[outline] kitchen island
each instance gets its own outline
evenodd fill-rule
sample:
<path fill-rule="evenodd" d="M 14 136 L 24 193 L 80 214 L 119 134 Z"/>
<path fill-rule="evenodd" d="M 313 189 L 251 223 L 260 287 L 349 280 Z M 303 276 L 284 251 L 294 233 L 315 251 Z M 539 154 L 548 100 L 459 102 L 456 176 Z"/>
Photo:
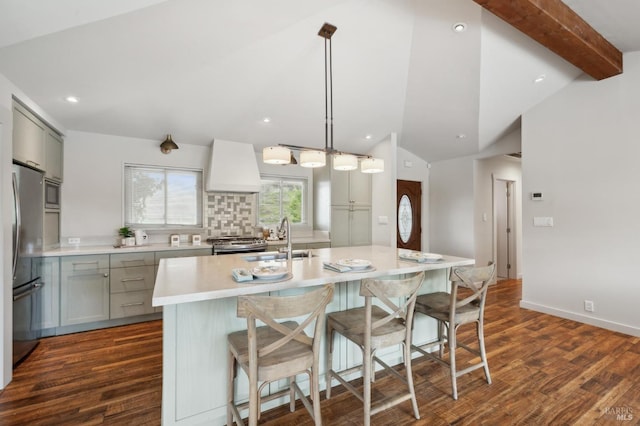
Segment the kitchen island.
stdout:
<path fill-rule="evenodd" d="M 163 306 L 163 380 L 162 417 L 164 425 L 223 425 L 226 421 L 226 337 L 228 333 L 246 328 L 246 320 L 236 317 L 236 296 L 261 293 L 284 294 L 298 291 L 302 288 L 334 283 L 336 287 L 333 300 L 327 308 L 327 312 L 336 311 L 364 305 L 358 293 L 360 279 L 405 274 L 421 271 L 428 271 L 420 293 L 446 290 L 448 283 L 448 267 L 474 264 L 473 259 L 446 256 L 440 261 L 433 263 L 421 263 L 399 259 L 399 249 L 381 246 L 364 246 L 312 250 L 310 256 L 279 263 L 289 268 L 291 279 L 269 283 L 259 279 L 239 284 L 232 279 L 232 268 L 250 268 L 271 263 L 246 261 L 247 254 L 163 259 L 160 263 L 153 295 L 153 306 Z M 323 262 L 335 262 L 340 259 L 367 259 L 373 264 L 370 270 L 339 273 L 323 268 Z M 360 363 L 360 352 L 343 341 L 337 341 L 334 365 L 340 369 Z M 417 317 L 413 340 L 419 343 L 433 339 L 436 334 L 435 324 L 425 317 Z M 391 348 L 379 355 L 393 366 L 401 361 L 401 350 Z M 243 373 L 238 375 L 237 399 L 248 398 L 248 383 Z M 321 357 L 321 388 L 324 388 L 324 357 Z M 279 383 L 272 383 L 268 392 L 279 390 Z M 274 405 L 286 402 L 273 400 Z M 299 382 L 304 389 L 305 381 Z"/>

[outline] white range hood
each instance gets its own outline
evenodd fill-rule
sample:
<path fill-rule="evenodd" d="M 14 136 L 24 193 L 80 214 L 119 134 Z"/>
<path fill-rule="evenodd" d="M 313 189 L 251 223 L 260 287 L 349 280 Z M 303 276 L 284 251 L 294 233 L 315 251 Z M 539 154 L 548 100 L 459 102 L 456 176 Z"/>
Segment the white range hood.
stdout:
<path fill-rule="evenodd" d="M 252 144 L 241 143 L 216 139 L 212 144 L 211 151 L 211 156 L 206 184 L 206 191 L 217 192 L 243 192 L 256 193 L 260 191 L 261 185 L 259 169 L 257 164 L 255 151 Z"/>

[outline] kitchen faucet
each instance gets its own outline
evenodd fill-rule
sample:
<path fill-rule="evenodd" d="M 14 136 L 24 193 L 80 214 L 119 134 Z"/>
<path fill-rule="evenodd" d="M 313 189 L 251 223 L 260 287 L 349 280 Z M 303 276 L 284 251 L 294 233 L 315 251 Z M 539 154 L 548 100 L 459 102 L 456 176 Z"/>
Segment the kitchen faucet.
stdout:
<path fill-rule="evenodd" d="M 291 265 L 292 257 L 292 252 L 291 233 L 290 224 L 289 220 L 287 216 L 284 216 L 281 221 L 279 228 L 279 230 L 282 230 L 285 222 L 286 222 L 286 232 L 287 256 L 287 260 L 289 263 L 289 265 Z"/>

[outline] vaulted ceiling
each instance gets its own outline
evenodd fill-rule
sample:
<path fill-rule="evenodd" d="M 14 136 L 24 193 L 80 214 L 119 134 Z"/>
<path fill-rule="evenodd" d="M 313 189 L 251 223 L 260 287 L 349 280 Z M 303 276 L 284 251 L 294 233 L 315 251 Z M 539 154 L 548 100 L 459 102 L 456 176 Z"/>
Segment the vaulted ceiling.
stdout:
<path fill-rule="evenodd" d="M 398 133 L 399 145 L 430 162 L 478 152 L 519 126 L 519 115 L 581 75 L 582 71 L 470 0 L 270 0 L 225 1 L 221 0 L 62 0 L 51 2 L 0 0 L 0 72 L 67 129 L 160 140 L 168 133 L 179 143 L 208 145 L 215 138 L 253 143 L 257 148 L 278 143 L 324 147 L 324 42 L 316 33 L 325 21 L 339 27 L 332 39 L 335 148 L 365 153 L 371 146 L 392 132 Z M 632 0 L 603 1 L 565 0 L 567 4 L 621 51 L 640 50 L 639 2 Z M 457 34 L 452 28 L 457 23 L 465 23 L 466 30 Z M 78 97 L 80 102 L 72 105 L 64 100 L 69 94 Z"/>

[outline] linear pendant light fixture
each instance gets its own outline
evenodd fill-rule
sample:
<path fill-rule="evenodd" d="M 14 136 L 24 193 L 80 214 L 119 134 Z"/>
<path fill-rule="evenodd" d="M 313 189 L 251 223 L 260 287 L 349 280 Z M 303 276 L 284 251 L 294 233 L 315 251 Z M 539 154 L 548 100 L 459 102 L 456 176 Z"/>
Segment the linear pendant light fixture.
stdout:
<path fill-rule="evenodd" d="M 312 168 L 325 166 L 327 155 L 332 157 L 334 169 L 346 171 L 358 169 L 358 159 L 360 159 L 361 171 L 365 173 L 379 173 L 384 171 L 384 159 L 375 158 L 371 156 L 340 151 L 335 149 L 333 145 L 333 108 L 331 39 L 338 27 L 325 23 L 317 34 L 325 39 L 325 149 L 310 148 L 294 145 L 282 144 L 263 148 L 263 162 L 269 164 L 290 164 L 292 156 L 291 150 L 300 151 L 300 166 Z"/>

